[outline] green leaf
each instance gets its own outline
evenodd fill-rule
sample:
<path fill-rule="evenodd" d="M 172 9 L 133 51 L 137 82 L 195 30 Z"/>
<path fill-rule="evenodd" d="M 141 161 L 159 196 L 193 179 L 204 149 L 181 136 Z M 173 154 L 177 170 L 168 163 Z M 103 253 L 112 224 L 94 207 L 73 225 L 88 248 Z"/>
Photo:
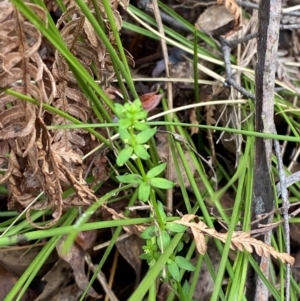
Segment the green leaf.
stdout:
<path fill-rule="evenodd" d="M 138 145 L 134 146 L 134 152 L 136 156 L 144 160 L 146 160 L 150 158 L 150 156 L 147 151 L 143 145 Z"/>
<path fill-rule="evenodd" d="M 172 182 L 166 179 L 162 178 L 154 178 L 150 179 L 150 182 L 151 186 L 156 187 L 162 189 L 168 189 L 172 188 L 175 184 Z"/>
<path fill-rule="evenodd" d="M 184 244 L 182 241 L 180 241 L 177 246 L 176 250 L 176 254 L 177 253 L 183 250 Z"/>
<path fill-rule="evenodd" d="M 166 229 L 170 230 L 171 231 L 177 233 L 181 233 L 186 231 L 187 227 L 176 223 L 170 222 L 166 224 Z"/>
<path fill-rule="evenodd" d="M 145 239 L 145 240 L 153 238 L 155 235 L 156 237 L 156 233 L 159 229 L 156 225 L 152 225 L 150 226 L 143 231 L 140 236 L 141 236 L 141 238 Z"/>
<path fill-rule="evenodd" d="M 167 217 L 167 216 L 164 211 L 163 204 L 160 202 L 158 202 L 158 210 L 161 217 L 164 222 L 166 221 Z"/>
<path fill-rule="evenodd" d="M 119 128 L 125 128 L 123 129 L 129 128 L 132 124 L 132 123 L 131 119 L 125 118 L 123 119 L 119 119 L 119 123 L 117 124 L 119 124 Z"/>
<path fill-rule="evenodd" d="M 146 111 L 141 111 L 139 112 L 135 115 L 136 119 L 141 120 L 147 119 L 146 118 L 148 114 L 148 112 Z"/>
<path fill-rule="evenodd" d="M 195 269 L 196 269 L 194 265 L 190 263 L 187 259 L 181 256 L 176 256 L 175 259 L 176 264 L 181 268 L 185 270 L 191 271 L 195 271 Z"/>
<path fill-rule="evenodd" d="M 136 135 L 136 143 L 139 144 L 144 144 L 152 137 L 153 137 L 156 132 L 156 127 L 154 128 L 150 128 L 141 132 L 140 133 Z"/>
<path fill-rule="evenodd" d="M 143 260 L 147 260 L 149 258 L 148 254 L 142 253 L 144 254 L 142 254 L 138 257 Z"/>
<path fill-rule="evenodd" d="M 182 287 L 182 291 L 185 298 L 185 300 L 191 300 L 189 299 L 190 291 L 190 286 L 187 280 L 186 279 Z"/>
<path fill-rule="evenodd" d="M 143 181 L 142 177 L 140 175 L 136 174 L 126 174 L 128 175 L 123 175 L 115 177 L 122 183 L 135 184 L 141 184 Z"/>
<path fill-rule="evenodd" d="M 168 265 L 173 263 L 173 260 L 170 258 L 168 258 L 167 263 Z"/>
<path fill-rule="evenodd" d="M 149 128 L 149 126 L 143 122 L 137 122 L 135 125 L 135 129 L 142 131 L 143 131 Z"/>
<path fill-rule="evenodd" d="M 180 275 L 178 266 L 173 260 L 172 263 L 168 265 L 168 270 L 173 279 L 177 281 L 178 283 L 180 280 Z"/>
<path fill-rule="evenodd" d="M 134 108 L 136 110 L 142 110 L 142 106 L 141 102 L 139 98 L 136 98 L 132 103 L 131 105 L 133 109 Z"/>
<path fill-rule="evenodd" d="M 157 236 L 157 244 L 160 250 L 163 251 L 166 249 L 169 244 L 171 240 L 171 238 L 169 234 L 165 231 L 160 231 L 160 234 L 158 238 Z"/>
<path fill-rule="evenodd" d="M 147 172 L 147 177 L 149 178 L 153 178 L 160 174 L 164 171 L 166 167 L 166 163 L 162 163 L 164 164 L 161 164 L 153 168 Z"/>
<path fill-rule="evenodd" d="M 118 131 L 121 139 L 126 143 L 128 143 L 131 139 L 131 137 L 127 129 L 123 128 L 121 128 L 119 127 Z"/>
<path fill-rule="evenodd" d="M 121 104 L 117 103 L 114 104 L 116 115 L 120 118 L 122 117 L 125 111 L 123 106 Z"/>
<path fill-rule="evenodd" d="M 133 152 L 133 148 L 130 146 L 126 146 L 119 154 L 117 158 L 117 162 L 116 160 L 118 166 L 121 166 L 128 161 L 131 156 Z"/>
<path fill-rule="evenodd" d="M 150 194 L 150 190 L 151 188 L 149 184 L 144 182 L 139 186 L 138 190 L 139 188 L 138 195 L 138 199 L 143 202 L 146 202 L 149 198 Z"/>

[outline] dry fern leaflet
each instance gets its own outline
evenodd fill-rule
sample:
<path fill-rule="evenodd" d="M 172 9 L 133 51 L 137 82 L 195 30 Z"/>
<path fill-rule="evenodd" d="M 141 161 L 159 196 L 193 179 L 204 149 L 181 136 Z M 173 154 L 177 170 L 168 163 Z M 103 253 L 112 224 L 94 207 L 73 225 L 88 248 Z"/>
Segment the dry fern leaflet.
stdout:
<path fill-rule="evenodd" d="M 281 253 L 277 251 L 272 247 L 250 236 L 250 234 L 246 232 L 238 231 L 240 232 L 234 232 L 231 240 L 230 247 L 232 250 L 247 251 L 252 254 L 253 248 L 259 256 L 263 255 L 267 256 L 271 255 L 275 258 L 280 259 L 284 263 L 288 263 L 293 265 L 295 261 L 293 257 L 286 253 Z M 212 228 L 208 228 L 206 224 L 201 221 L 196 223 L 191 221 L 198 217 L 191 214 L 189 215 L 184 215 L 181 219 L 173 222 L 189 227 L 191 229 L 195 239 L 197 249 L 200 254 L 204 254 L 207 248 L 206 243 L 204 238 L 204 234 L 208 235 L 212 237 L 216 238 L 225 243 L 228 237 L 228 233 L 220 233 Z"/>

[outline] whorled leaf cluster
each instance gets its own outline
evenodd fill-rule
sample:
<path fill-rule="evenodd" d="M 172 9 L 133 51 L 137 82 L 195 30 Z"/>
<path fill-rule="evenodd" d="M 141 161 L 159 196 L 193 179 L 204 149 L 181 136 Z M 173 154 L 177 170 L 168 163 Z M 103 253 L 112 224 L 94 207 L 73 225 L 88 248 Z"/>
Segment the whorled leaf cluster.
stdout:
<path fill-rule="evenodd" d="M 68 124 L 67 120 L 58 115 L 49 113 L 43 109 L 42 105 L 47 104 L 65 112 L 83 122 L 87 122 L 92 115 L 92 111 L 88 100 L 81 91 L 76 80 L 65 59 L 57 50 L 53 65 L 50 69 L 41 58 L 41 50 L 43 46 L 41 33 L 9 2 L 0 2 L 0 87 L 2 91 L 0 95 L 0 168 L 5 171 L 0 177 L 0 184 L 7 184 L 10 193 L 8 203 L 8 209 L 21 210 L 29 205 L 31 209 L 38 210 L 51 209 L 53 218 L 46 226 L 36 226 L 41 228 L 50 227 L 59 219 L 64 209 L 74 205 L 79 206 L 89 205 L 96 199 L 83 177 L 87 168 L 82 161 L 82 155 L 90 149 L 86 144 L 88 134 L 82 130 L 63 130 L 49 131 L 46 126 Z M 74 1 L 65 1 L 68 7 L 56 24 L 60 34 L 70 51 L 93 77 L 99 79 L 106 87 L 114 77 L 114 71 L 111 60 L 105 47 Z M 107 35 L 112 45 L 116 44 L 101 1 L 97 1 Z M 47 15 L 43 8 L 30 3 L 25 4 L 36 13 L 41 20 L 47 24 Z M 22 100 L 12 93 L 17 92 L 36 100 L 39 105 Z M 76 193 L 62 200 L 62 192 L 71 186 Z M 116 10 L 112 7 L 117 28 L 121 29 L 121 18 Z M 41 200 L 33 202 L 41 192 L 45 192 Z M 30 222 L 30 210 L 27 210 L 27 217 Z M 6 89 L 10 89 L 11 93 L 7 93 Z M 93 7 L 89 7 L 93 13 Z"/>

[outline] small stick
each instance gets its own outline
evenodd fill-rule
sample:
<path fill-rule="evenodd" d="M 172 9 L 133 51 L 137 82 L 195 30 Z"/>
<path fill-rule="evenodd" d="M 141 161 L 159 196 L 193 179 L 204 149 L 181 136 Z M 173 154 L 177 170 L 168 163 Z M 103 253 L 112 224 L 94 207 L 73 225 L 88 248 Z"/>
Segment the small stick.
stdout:
<path fill-rule="evenodd" d="M 277 158 L 277 162 L 279 174 L 281 192 L 283 203 L 282 209 L 283 213 L 284 225 L 286 247 L 286 251 L 289 255 L 290 253 L 290 236 L 289 217 L 289 213 L 290 203 L 288 199 L 287 182 L 286 175 L 284 169 L 283 162 L 281 154 L 280 145 L 278 141 L 279 140 L 274 140 L 274 145 L 275 153 Z M 291 265 L 287 263 L 286 272 L 286 300 L 289 300 L 290 283 Z M 274 134 L 278 134 L 275 128 L 274 130 Z"/>
<path fill-rule="evenodd" d="M 215 37 L 219 42 L 221 45 L 221 49 L 223 54 L 225 69 L 226 74 L 226 78 L 224 84 L 224 86 L 231 86 L 241 93 L 241 94 L 250 99 L 255 100 L 255 95 L 248 91 L 244 88 L 238 85 L 234 79 L 233 80 L 230 58 L 230 54 L 231 48 L 228 43 L 223 37 L 219 36 Z M 234 43 L 233 40 L 232 43 Z"/>

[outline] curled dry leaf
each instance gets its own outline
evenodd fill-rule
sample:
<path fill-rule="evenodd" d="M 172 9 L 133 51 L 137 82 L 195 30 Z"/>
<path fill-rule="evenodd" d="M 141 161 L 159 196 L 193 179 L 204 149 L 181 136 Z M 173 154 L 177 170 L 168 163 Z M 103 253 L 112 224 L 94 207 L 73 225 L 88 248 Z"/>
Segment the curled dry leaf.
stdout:
<path fill-rule="evenodd" d="M 157 92 L 150 92 L 152 93 L 147 93 L 140 96 L 140 98 L 142 105 L 143 109 L 149 112 L 158 106 L 163 96 L 162 94 L 158 94 L 157 96 Z"/>
<path fill-rule="evenodd" d="M 79 7 L 72 1 L 57 23 L 57 26 L 60 30 L 61 35 L 68 47 L 72 52 L 83 64 L 83 65 L 92 76 L 93 73 L 90 67 L 91 63 L 93 63 L 96 70 L 95 76 L 98 77 L 104 86 L 108 87 L 110 82 L 115 76 L 112 62 L 108 52 L 103 43 L 99 38 L 94 29 L 82 13 Z M 54 67 L 53 65 L 55 77 L 58 79 L 69 81 L 76 83 L 76 81 L 70 70 L 64 58 L 57 52 L 55 58 Z M 117 45 L 113 32 L 109 23 L 107 15 L 103 5 L 102 1 L 98 0 L 97 1 L 88 3 L 91 11 L 95 11 L 93 5 L 97 5 L 100 12 L 107 36 L 110 41 L 111 45 Z M 121 29 L 122 24 L 122 20 L 118 11 L 112 6 L 112 12 L 114 17 L 115 25 L 118 31 Z M 133 62 L 132 58 L 127 52 L 127 58 L 130 64 Z M 118 54 L 118 49 L 116 46 L 115 48 Z"/>
<path fill-rule="evenodd" d="M 33 104 L 24 102 L 13 96 L 0 93 L 0 117 L 1 123 L 0 136 L 5 147 L 1 147 L 0 158 L 7 158 L 3 167 L 8 167 L 6 173 L 0 177 L 0 183 L 7 183 L 11 192 L 8 202 L 8 208 L 20 210 L 33 201 L 42 189 L 49 199 L 44 202 L 37 202 L 31 209 L 41 210 L 51 208 L 58 216 L 61 212 L 60 190 L 57 186 L 58 182 L 54 176 L 53 165 L 49 156 L 49 148 L 43 148 L 48 146 L 49 136 L 40 118 L 42 111 L 42 107 L 38 107 Z M 51 103 L 55 90 L 55 82 L 47 67 L 42 61 L 37 52 L 41 43 L 41 33 L 21 15 L 11 3 L 0 3 L 1 15 L 0 29 L 1 33 L 0 52 L 0 87 L 11 87 L 16 92 L 21 93 L 45 103 Z M 44 10 L 39 6 L 28 4 L 29 8 L 33 10 L 43 21 L 47 22 Z M 52 205 L 48 200 L 53 199 Z M 43 161 L 48 163 L 43 165 Z"/>
<path fill-rule="evenodd" d="M 215 6 L 208 7 L 199 17 L 195 24 L 196 28 L 203 30 L 208 33 L 214 36 L 227 35 L 232 31 L 238 29 L 240 22 L 240 16 L 231 13 L 225 6 L 221 5 L 213 5 Z M 239 14 L 239 8 L 235 14 Z"/>
<path fill-rule="evenodd" d="M 190 227 L 194 237 L 196 246 L 197 249 L 200 254 L 205 254 L 207 249 L 207 246 L 203 232 L 199 231 L 197 227 L 193 226 Z"/>
<path fill-rule="evenodd" d="M 90 151 L 91 146 L 85 144 L 88 134 L 83 129 L 49 131 L 46 126 L 53 125 L 62 125 L 70 123 L 64 118 L 44 111 L 42 104 L 49 104 L 83 122 L 87 122 L 92 116 L 92 111 L 88 100 L 82 92 L 67 62 L 59 52 L 55 52 L 55 60 L 51 72 L 40 57 L 39 51 L 41 47 L 42 36 L 35 26 L 22 16 L 11 3 L 2 1 L 0 5 L 1 12 L 0 19 L 0 88 L 9 88 L 39 101 L 40 106 L 27 102 L 21 101 L 17 97 L 3 93 L 0 94 L 0 136 L 2 140 L 0 148 L 0 167 L 6 170 L 5 174 L 0 175 L 0 183 L 8 185 L 10 192 L 8 203 L 8 208 L 20 211 L 33 202 L 40 193 L 44 192 L 43 197 L 35 202 L 27 212 L 26 216 L 30 223 L 36 227 L 43 229 L 51 226 L 58 221 L 63 211 L 72 206 L 80 206 L 89 205 L 96 199 L 93 192 L 89 188 L 82 175 L 86 173 L 87 168 L 82 161 L 83 154 Z M 107 86 L 114 76 L 113 64 L 107 50 L 75 2 L 65 0 L 66 11 L 57 22 L 57 26 L 65 43 L 72 53 L 86 69 L 92 78 L 99 77 L 103 86 Z M 52 212 L 53 219 L 44 225 L 36 225 L 31 221 L 30 214 L 32 210 L 44 210 L 49 208 Z M 106 14 L 102 1 L 98 0 L 88 5 L 98 5 L 104 24 L 106 33 L 112 45 L 116 45 L 115 39 Z M 47 13 L 42 7 L 25 2 L 29 9 L 33 11 L 47 25 Z M 116 8 L 112 7 L 117 29 L 121 28 L 122 20 Z M 62 200 L 62 192 L 69 188 L 73 188 L 76 193 Z M 129 62 L 133 63 L 132 57 L 126 53 Z"/>
<path fill-rule="evenodd" d="M 239 231 L 235 231 L 232 236 L 230 244 L 230 248 L 233 250 L 237 249 L 240 251 L 247 251 L 252 254 L 254 248 L 258 256 L 267 256 L 271 255 L 275 258 L 279 259 L 284 263 L 286 262 L 293 265 L 295 260 L 293 257 L 286 253 L 281 253 L 276 250 L 271 246 L 267 245 L 261 241 L 254 238 L 250 236 L 250 233 L 246 232 Z M 225 243 L 226 243 L 228 237 L 228 233 L 221 233 L 217 232 L 214 228 L 209 228 L 206 224 L 201 221 L 195 222 L 191 220 L 198 219 L 198 217 L 192 214 L 188 214 L 183 216 L 180 220 L 174 222 L 191 228 L 193 233 L 198 231 L 204 235 L 205 234 L 218 239 Z M 197 235 L 197 236 L 193 238 L 200 240 L 196 242 L 196 245 L 199 253 L 202 254 L 205 249 L 202 244 L 207 244 L 206 243 L 202 236 Z"/>

